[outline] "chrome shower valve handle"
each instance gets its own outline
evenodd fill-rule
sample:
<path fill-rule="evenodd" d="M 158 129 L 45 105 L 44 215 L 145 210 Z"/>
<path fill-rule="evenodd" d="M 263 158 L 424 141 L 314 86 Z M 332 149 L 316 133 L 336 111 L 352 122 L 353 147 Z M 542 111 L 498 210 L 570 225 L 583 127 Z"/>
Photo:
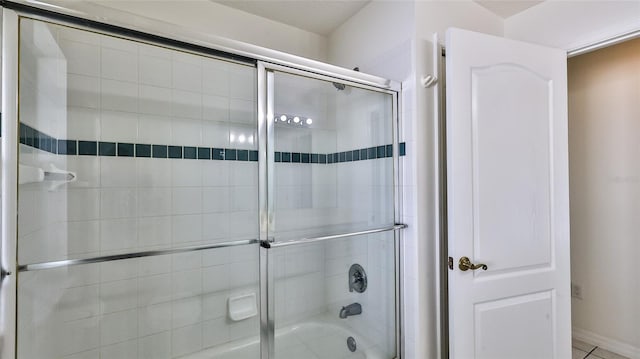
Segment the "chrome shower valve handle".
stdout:
<path fill-rule="evenodd" d="M 349 278 L 348 276 L 349 284 L 349 291 L 351 292 L 356 291 L 354 292 L 362 293 L 366 290 L 367 286 L 367 277 L 363 267 L 358 264 L 353 264 L 349 270 Z"/>

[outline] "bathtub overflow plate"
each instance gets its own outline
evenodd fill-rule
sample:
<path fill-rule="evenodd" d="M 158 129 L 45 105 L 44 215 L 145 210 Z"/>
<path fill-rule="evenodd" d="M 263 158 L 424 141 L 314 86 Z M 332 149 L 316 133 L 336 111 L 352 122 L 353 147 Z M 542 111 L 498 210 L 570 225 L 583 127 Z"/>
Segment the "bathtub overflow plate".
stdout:
<path fill-rule="evenodd" d="M 348 337 L 347 341 L 347 345 L 348 349 L 352 352 L 355 352 L 356 350 L 356 340 L 352 337 Z"/>

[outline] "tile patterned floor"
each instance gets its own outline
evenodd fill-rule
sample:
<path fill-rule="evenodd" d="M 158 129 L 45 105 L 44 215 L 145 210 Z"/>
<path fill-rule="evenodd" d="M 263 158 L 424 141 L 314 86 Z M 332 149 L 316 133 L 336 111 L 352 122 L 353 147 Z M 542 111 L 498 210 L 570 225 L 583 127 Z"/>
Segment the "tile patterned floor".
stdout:
<path fill-rule="evenodd" d="M 572 339 L 572 359 L 630 359 L 625 357 L 603 349 L 576 339 Z"/>

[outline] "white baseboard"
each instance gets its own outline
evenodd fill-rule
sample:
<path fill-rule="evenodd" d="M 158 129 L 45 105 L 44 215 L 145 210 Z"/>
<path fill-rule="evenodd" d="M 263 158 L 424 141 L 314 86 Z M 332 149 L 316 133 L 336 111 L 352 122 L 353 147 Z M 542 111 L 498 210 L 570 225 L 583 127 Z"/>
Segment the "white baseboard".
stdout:
<path fill-rule="evenodd" d="M 573 338 L 592 344 L 604 349 L 632 359 L 640 359 L 640 348 L 623 342 L 600 335 L 584 329 L 573 327 L 572 332 Z"/>

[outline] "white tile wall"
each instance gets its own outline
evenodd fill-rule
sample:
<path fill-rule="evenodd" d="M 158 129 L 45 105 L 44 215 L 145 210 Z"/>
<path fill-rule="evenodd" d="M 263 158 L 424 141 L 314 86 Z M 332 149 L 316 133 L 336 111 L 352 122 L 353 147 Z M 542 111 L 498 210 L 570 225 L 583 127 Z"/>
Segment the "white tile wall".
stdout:
<path fill-rule="evenodd" d="M 379 235 L 358 237 L 350 239 L 297 247 L 283 248 L 274 250 L 276 277 L 276 330 L 322 315 L 339 321 L 377 345 L 377 349 L 390 358 L 395 354 L 395 291 L 393 234 L 386 233 Z M 363 293 L 349 292 L 347 279 L 349 268 L 353 263 L 359 263 L 364 267 L 368 277 L 368 289 Z M 361 303 L 364 314 L 343 320 L 337 318 L 341 307 L 356 302 Z"/>
<path fill-rule="evenodd" d="M 139 78 L 141 84 L 162 87 L 167 88 L 171 87 L 172 79 L 171 64 L 172 66 L 171 60 L 161 57 L 151 56 L 144 54 L 144 49 L 141 45 L 140 49 L 139 62 L 139 71 L 140 69 Z"/>
<path fill-rule="evenodd" d="M 90 76 L 69 74 L 67 76 L 67 105 L 73 107 L 80 107 L 97 109 L 100 108 L 100 82 L 99 78 Z"/>
<path fill-rule="evenodd" d="M 96 77 L 100 76 L 100 47 L 94 43 L 85 43 L 78 41 L 70 41 L 62 38 L 58 43 L 63 53 L 67 54 L 72 53 L 81 55 L 79 56 L 67 56 L 67 73 L 74 74 L 83 75 Z"/>
<path fill-rule="evenodd" d="M 349 164 L 319 166 L 276 163 L 276 188 L 275 205 L 277 209 L 275 229 L 280 237 L 294 237 L 306 233 L 335 231 L 337 227 L 354 229 L 392 223 L 393 208 L 383 205 L 391 202 L 393 190 L 391 176 L 379 175 L 385 171 L 391 172 L 392 160 L 380 160 Z M 312 129 L 276 126 L 276 151 L 329 153 L 391 143 L 391 127 L 384 127 L 391 115 L 391 102 L 382 95 L 366 91 L 349 88 L 343 92 L 336 90 L 330 82 L 304 79 L 286 75 L 276 74 L 276 113 L 298 114 L 315 118 Z M 370 214 L 364 209 L 370 205 L 380 208 Z M 371 198 L 378 198 L 385 195 L 378 203 L 371 203 Z M 385 118 L 380 114 L 389 114 Z"/>
<path fill-rule="evenodd" d="M 324 294 L 324 272 L 325 268 L 323 244 L 301 246 L 277 249 L 272 252 L 274 257 L 276 282 L 275 293 L 276 302 L 275 309 L 275 318 L 277 329 L 310 318 L 327 310 Z"/>
<path fill-rule="evenodd" d="M 219 108 L 229 115 L 229 99 L 233 100 L 239 122 L 255 124 L 255 69 L 102 36 L 86 36 L 73 30 L 44 26 L 44 30 L 31 31 L 48 36 L 44 39 L 57 48 L 55 39 L 59 38 L 60 48 L 68 63 L 66 76 L 69 80 L 69 91 L 67 104 L 68 114 L 65 134 L 59 137 L 92 140 L 229 147 L 229 135 L 233 132 L 255 138 L 255 130 L 250 126 L 235 126 L 225 122 L 202 120 L 203 73 L 209 74 L 207 92 L 214 86 L 216 95 L 223 95 L 227 105 Z M 57 160 L 61 167 L 79 172 L 79 181 L 67 187 L 66 199 L 70 202 L 67 209 L 67 220 L 80 221 L 100 219 L 100 234 L 105 235 L 121 234 L 125 239 L 103 239 L 100 247 L 106 250 L 137 247 L 138 227 L 149 229 L 149 218 L 134 224 L 120 221 L 121 227 L 111 220 L 118 219 L 178 215 L 182 217 L 170 220 L 171 232 L 180 234 L 180 241 L 202 241 L 202 216 L 183 217 L 224 210 L 235 212 L 255 212 L 257 199 L 257 175 L 255 163 L 236 163 L 162 160 L 158 159 L 64 157 Z M 209 203 L 203 204 L 203 186 L 230 186 L 220 205 L 209 197 Z M 32 149 L 23 148 L 23 159 L 38 165 L 52 157 L 41 153 L 28 157 Z M 166 71 L 145 72 L 145 60 Z M 52 219 L 37 217 L 35 212 L 28 222 L 37 224 Z M 227 173 L 235 171 L 244 172 L 232 184 Z M 223 228 L 230 218 L 218 216 L 223 223 L 207 226 Z M 255 150 L 256 145 L 246 141 L 241 145 Z M 40 109 L 34 104 L 25 103 L 22 107 Z M 143 239 L 141 243 L 154 245 L 156 241 Z M 219 83 L 212 76 L 212 70 L 221 77 Z M 236 213 L 233 217 L 242 218 L 246 214 Z M 38 87 L 48 88 L 40 80 Z M 229 83 L 230 72 L 235 82 Z M 27 122 L 40 129 L 35 122 Z M 35 204 L 43 201 L 34 198 Z M 258 229 L 252 224 L 249 229 Z"/>
<path fill-rule="evenodd" d="M 60 105 L 67 103 L 67 88 L 74 88 L 89 84 L 75 82 L 76 78 L 68 78 L 66 71 L 67 64 L 64 58 L 62 50 L 53 40 L 53 36 L 47 29 L 46 24 L 29 28 L 22 35 L 26 37 L 37 37 L 42 40 L 23 47 L 25 52 L 44 52 L 49 55 L 44 58 L 37 58 L 33 57 L 24 59 L 23 65 L 30 70 L 20 72 L 21 103 L 26 105 L 25 111 L 21 113 L 28 117 L 27 124 L 33 126 L 37 126 L 54 135 L 59 135 L 63 125 L 67 120 L 66 106 Z"/>
<path fill-rule="evenodd" d="M 338 206 L 345 209 L 352 222 L 371 227 L 379 227 L 392 224 L 394 220 L 393 190 L 394 192 L 393 163 L 391 158 L 337 164 L 338 190 Z M 336 95 L 336 118 L 348 118 L 348 121 L 337 121 L 337 151 L 343 151 L 391 144 L 393 140 L 392 125 L 390 119 L 392 115 L 392 99 L 390 95 L 352 88 L 348 88 Z"/>
<path fill-rule="evenodd" d="M 57 138 L 99 141 L 255 149 L 255 69 L 127 41 L 23 21 L 25 27 L 56 52 L 58 62 L 34 61 L 44 49 L 33 50 L 31 57 L 23 55 L 24 91 L 33 91 L 35 102 L 22 101 L 22 121 Z M 227 317 L 227 300 L 230 295 L 258 291 L 257 245 L 243 248 L 121 261 L 21 274 L 18 355 L 24 358 L 49 357 L 88 358 L 98 357 L 137 358 L 177 357 L 234 339 L 259 335 L 256 318 L 234 323 Z M 21 162 L 42 168 L 50 163 L 77 173 L 78 181 L 51 191 L 45 184 L 27 184 L 20 187 L 20 263 L 28 263 L 192 244 L 257 236 L 257 163 L 92 156 L 58 156 L 21 145 Z M 45 114 L 53 108 L 66 110 L 60 122 L 45 121 Z M 230 133 L 245 136 L 245 143 L 230 143 Z M 55 69 L 63 82 L 51 73 Z M 229 230 L 232 225 L 242 230 Z"/>
<path fill-rule="evenodd" d="M 81 272 L 70 272 L 63 268 L 41 272 L 26 272 L 20 279 L 24 282 L 19 291 L 21 325 L 18 335 L 28 335 L 29 340 L 19 342 L 19 357 L 40 357 L 59 356 L 91 350 L 107 351 L 136 348 L 145 352 L 151 350 L 148 344 L 156 341 L 161 333 L 172 339 L 166 347 L 175 356 L 192 352 L 230 340 L 258 335 L 258 323 L 255 318 L 240 322 L 231 322 L 227 316 L 226 302 L 229 296 L 257 291 L 257 245 L 220 250 L 215 250 L 82 266 Z M 93 272 L 93 278 L 83 279 L 75 277 L 79 274 L 89 275 Z M 34 347 L 31 341 L 43 344 Z M 57 328 L 46 332 L 46 328 Z M 61 327 L 69 329 L 61 332 Z"/>

